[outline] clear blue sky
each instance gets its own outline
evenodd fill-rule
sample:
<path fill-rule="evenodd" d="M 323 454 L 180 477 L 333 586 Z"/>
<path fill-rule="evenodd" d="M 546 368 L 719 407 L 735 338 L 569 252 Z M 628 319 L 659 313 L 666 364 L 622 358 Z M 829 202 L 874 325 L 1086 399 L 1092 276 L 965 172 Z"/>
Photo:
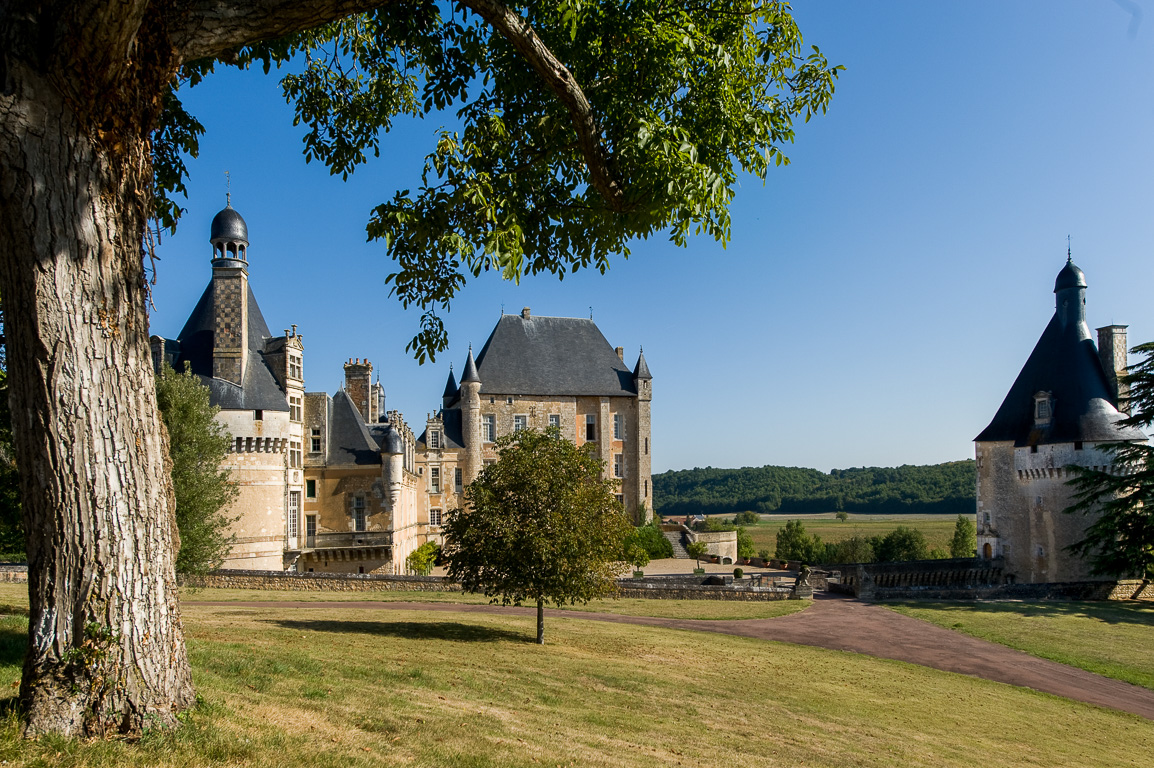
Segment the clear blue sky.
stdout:
<path fill-rule="evenodd" d="M 419 319 L 390 298 L 383 279 L 393 269 L 382 245 L 366 242 L 364 227 L 372 206 L 415 184 L 439 119 L 404 122 L 385 140 L 382 155 L 344 182 L 301 158 L 301 128 L 294 128 L 275 77 L 224 71 L 184 94 L 186 105 L 207 127 L 199 159 L 192 161 L 188 211 L 177 234 L 163 241 L 151 332 L 175 337 L 209 278 L 208 222 L 224 204 L 224 170 L 231 170 L 233 203 L 250 225 L 250 281 L 274 333 L 295 322 L 305 337 L 307 389 L 336 392 L 348 357 L 370 358 L 380 373 L 390 408 L 399 408 L 418 432 L 438 401 L 451 360 L 459 372 L 469 344 L 482 345 L 502 311 L 593 317 L 612 345 L 624 346 L 630 365 L 643 345 L 654 378 L 653 429 L 654 470 L 775 464 L 829 468 L 933 463 L 973 457 L 972 438 L 988 423 L 1053 312 L 1052 286 L 1072 235 L 1074 261 L 1087 272 L 1089 324 L 1129 323 L 1131 344 L 1154 339 L 1150 293 L 1154 272 L 1154 1 L 1052 0 L 869 3 L 830 0 L 796 3 L 805 38 L 845 68 L 830 113 L 799 127 L 790 167 L 773 171 L 765 184 L 746 178 L 733 207 L 733 238 L 727 250 L 704 238 L 681 249 L 659 239 L 640 244 L 607 274 L 526 280 L 519 287 L 487 274 L 469 284 L 446 318 L 452 348 L 434 364 L 418 365 L 403 350 Z"/>

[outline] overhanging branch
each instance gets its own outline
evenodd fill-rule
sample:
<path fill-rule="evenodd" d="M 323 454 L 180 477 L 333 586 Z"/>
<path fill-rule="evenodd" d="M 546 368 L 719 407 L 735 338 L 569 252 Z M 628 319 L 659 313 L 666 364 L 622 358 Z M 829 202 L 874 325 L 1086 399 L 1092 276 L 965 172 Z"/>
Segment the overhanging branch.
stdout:
<path fill-rule="evenodd" d="M 390 5 L 396 0 L 248 0 L 241 2 L 222 0 L 192 0 L 174 13 L 169 33 L 179 60 L 187 61 L 218 56 L 247 44 L 286 36 L 351 15 Z M 477 14 L 502 35 L 531 66 L 559 101 L 568 109 L 582 155 L 590 172 L 591 183 L 613 211 L 627 211 L 623 186 L 612 169 L 610 156 L 600 138 L 600 133 L 589 102 L 575 78 L 536 34 L 529 22 L 497 0 L 460 0 L 464 6 Z"/>

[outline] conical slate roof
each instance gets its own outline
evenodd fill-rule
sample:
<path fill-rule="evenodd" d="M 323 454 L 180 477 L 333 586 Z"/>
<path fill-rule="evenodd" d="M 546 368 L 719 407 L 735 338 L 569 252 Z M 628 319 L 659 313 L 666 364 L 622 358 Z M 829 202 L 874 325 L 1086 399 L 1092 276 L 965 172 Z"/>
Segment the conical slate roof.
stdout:
<path fill-rule="evenodd" d="M 638 360 L 633 373 L 634 378 L 640 380 L 651 380 L 652 378 L 644 357 L 643 348 L 640 352 Z"/>
<path fill-rule="evenodd" d="M 1057 279 L 1055 288 L 1059 306 L 990 424 L 974 440 L 978 442 L 1012 441 L 1018 446 L 1081 441 L 1091 442 L 1145 440 L 1146 436 L 1138 430 L 1119 428 L 1116 423 L 1124 417 L 1117 411 L 1096 347 L 1084 318 L 1085 279 L 1081 270 L 1068 261 Z M 1039 393 L 1048 393 L 1052 401 L 1052 414 L 1048 424 L 1038 425 L 1035 419 L 1035 396 Z"/>
<path fill-rule="evenodd" d="M 472 350 L 470 346 L 466 363 L 461 381 L 462 384 L 469 382 L 475 382 L 480 381 L 476 362 L 474 358 Z"/>

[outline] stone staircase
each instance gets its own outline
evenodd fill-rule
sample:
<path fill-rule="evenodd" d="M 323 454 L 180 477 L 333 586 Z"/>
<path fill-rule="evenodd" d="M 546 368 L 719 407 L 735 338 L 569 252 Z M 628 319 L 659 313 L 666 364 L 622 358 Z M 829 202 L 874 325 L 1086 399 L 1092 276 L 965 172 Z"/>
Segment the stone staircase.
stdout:
<path fill-rule="evenodd" d="M 664 531 L 663 535 L 671 544 L 673 548 L 674 558 L 685 559 L 689 559 L 689 555 L 682 543 L 682 539 L 683 535 L 681 531 Z"/>

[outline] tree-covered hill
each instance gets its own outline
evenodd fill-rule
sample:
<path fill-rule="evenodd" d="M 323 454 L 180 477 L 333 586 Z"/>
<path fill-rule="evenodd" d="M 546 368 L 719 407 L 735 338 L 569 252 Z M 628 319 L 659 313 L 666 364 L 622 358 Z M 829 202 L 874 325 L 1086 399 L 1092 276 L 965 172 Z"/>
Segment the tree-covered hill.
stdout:
<path fill-rule="evenodd" d="M 665 472 L 653 476 L 655 510 L 662 515 L 733 513 L 749 510 L 762 513 L 803 514 L 843 510 L 860 513 L 921 513 L 966 514 L 973 512 L 975 499 L 975 461 L 968 460 L 925 466 L 836 469 L 827 474 L 814 469 L 772 466 L 723 469 L 709 467 Z"/>

